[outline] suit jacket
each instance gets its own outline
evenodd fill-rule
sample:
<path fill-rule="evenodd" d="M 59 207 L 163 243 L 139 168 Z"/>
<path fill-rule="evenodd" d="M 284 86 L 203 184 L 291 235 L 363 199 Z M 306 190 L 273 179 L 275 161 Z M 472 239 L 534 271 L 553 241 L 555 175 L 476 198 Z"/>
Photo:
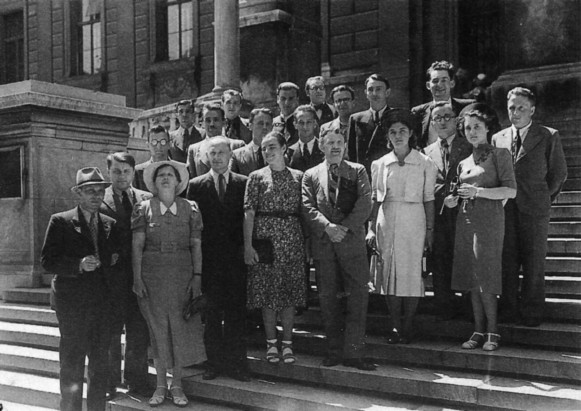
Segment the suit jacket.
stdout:
<path fill-rule="evenodd" d="M 188 153 L 186 165 L 187 165 L 191 178 L 205 174 L 211 169 L 206 155 L 207 149 L 207 142 L 208 138 L 205 139 L 188 147 Z M 245 145 L 243 141 L 228 138 L 231 150 L 233 151 Z"/>
<path fill-rule="evenodd" d="M 110 186 L 106 188 L 104 199 L 99 211 L 103 214 L 116 220 L 116 225 L 118 233 L 120 254 L 119 262 L 115 266 L 126 271 L 130 271 L 132 263 L 131 259 L 132 241 L 131 215 L 125 215 L 124 210 L 118 210 L 115 202 L 113 188 Z M 152 197 L 152 193 L 134 188 L 132 188 L 132 204 L 135 205 Z"/>
<path fill-rule="evenodd" d="M 282 115 L 277 115 L 273 120 L 273 131 L 277 131 L 283 134 L 287 141 L 287 147 L 288 147 L 294 144 L 298 141 L 298 132 L 294 125 L 294 116 L 290 116 L 285 122 Z"/>
<path fill-rule="evenodd" d="M 336 204 L 332 205 L 329 199 L 327 161 L 324 162 L 306 171 L 303 178 L 302 187 L 302 212 L 311 233 L 313 258 L 318 259 L 325 259 L 334 258 L 333 244 L 324 230 L 329 223 L 340 224 L 350 229 L 340 245 L 342 252 L 346 255 L 355 255 L 359 253 L 366 254 L 365 239 L 365 224 L 369 217 L 372 208 L 371 191 L 368 175 L 362 165 L 346 161 L 342 161 L 339 166 L 338 171 L 340 178 Z"/>
<path fill-rule="evenodd" d="M 286 159 L 288 167 L 299 170 L 304 172 L 308 169 L 313 167 L 319 164 L 324 161 L 325 156 L 323 152 L 319 149 L 318 140 L 319 139 L 315 139 L 312 150 L 308 158 L 304 156 L 301 151 L 299 142 L 296 143 L 288 148 L 285 154 Z"/>
<path fill-rule="evenodd" d="M 416 106 L 411 109 L 411 113 L 415 116 L 418 123 L 421 122 L 422 126 L 421 132 L 421 136 L 418 140 L 418 147 L 422 148 L 427 146 L 429 135 L 429 129 L 431 118 L 431 113 L 434 103 L 433 101 Z M 477 102 L 473 99 L 462 99 L 452 98 L 451 100 L 452 108 L 456 115 L 460 113 L 462 109 L 468 105 Z"/>
<path fill-rule="evenodd" d="M 458 165 L 460 161 L 471 155 L 473 147 L 469 142 L 460 136 L 456 135 L 449 150 L 449 168 L 447 172 L 444 168 L 444 164 L 441 149 L 441 138 L 421 151 L 433 160 L 438 170 L 435 188 L 435 200 L 436 214 L 438 214 L 442 208 L 444 199 L 449 193 L 450 182 L 458 175 Z"/>
<path fill-rule="evenodd" d="M 230 163 L 230 168 L 232 172 L 240 174 L 247 176 L 252 172 L 259 168 L 258 161 L 258 154 L 254 150 L 254 145 L 247 145 L 237 149 L 233 152 L 232 157 Z"/>
<path fill-rule="evenodd" d="M 176 142 L 179 137 L 180 140 L 186 130 L 180 126 L 177 130 L 169 131 L 170 141 L 170 146 L 169 155 L 170 159 L 180 162 L 185 163 L 187 159 L 187 154 L 189 146 L 198 142 L 203 139 L 200 131 L 194 126 L 192 126 L 192 129 L 187 138 L 183 143 L 183 150 L 176 145 Z"/>
<path fill-rule="evenodd" d="M 234 118 L 230 127 L 227 127 L 228 120 L 224 120 L 225 123 L 222 134 L 227 137 L 232 139 L 236 139 L 244 141 L 247 145 L 252 139 L 252 131 L 248 127 L 247 122 L 243 119 L 239 117 Z"/>
<path fill-rule="evenodd" d="M 243 239 L 244 199 L 247 177 L 242 175 L 231 172 L 223 203 L 219 199 L 212 174 L 208 173 L 194 178 L 190 181 L 186 199 L 196 201 L 201 211 L 204 227 L 202 235 L 203 273 L 211 275 L 218 271 L 223 271 L 224 267 L 240 269 L 244 267 L 243 250 L 244 245 Z M 209 280 L 205 278 L 204 283 Z"/>
<path fill-rule="evenodd" d="M 348 141 L 348 157 L 350 161 L 356 162 L 364 165 L 370 177 L 371 163 L 376 160 L 382 157 L 390 151 L 387 147 L 388 140 L 386 131 L 380 125 L 376 126 L 371 108 L 351 115 L 349 122 Z M 383 112 L 382 119 L 392 109 L 387 106 Z"/>
<path fill-rule="evenodd" d="M 144 179 L 144 170 L 153 162 L 151 158 L 149 160 L 143 163 L 137 164 L 135 167 L 135 174 L 134 179 L 132 183 L 133 187 L 139 190 L 146 191 L 147 193 L 148 189 L 145 184 Z"/>
<path fill-rule="evenodd" d="M 519 211 L 525 214 L 541 216 L 548 215 L 552 201 L 558 195 L 567 176 L 567 167 L 563 150 L 558 131 L 554 129 L 540 125 L 533 121 L 517 156 L 514 167 L 517 184 L 517 192 L 515 200 Z M 513 136 L 510 127 L 499 132 L 492 137 L 492 144 L 497 147 L 506 148 L 511 151 Z"/>
<path fill-rule="evenodd" d="M 341 128 L 341 125 L 339 117 L 338 117 L 333 120 L 329 122 L 325 123 L 320 127 L 319 135 L 320 137 L 323 133 L 323 132 L 329 129 L 339 129 L 340 131 L 343 135 L 345 139 L 346 147 L 348 147 L 348 137 L 349 125 L 348 123 L 345 127 Z"/>

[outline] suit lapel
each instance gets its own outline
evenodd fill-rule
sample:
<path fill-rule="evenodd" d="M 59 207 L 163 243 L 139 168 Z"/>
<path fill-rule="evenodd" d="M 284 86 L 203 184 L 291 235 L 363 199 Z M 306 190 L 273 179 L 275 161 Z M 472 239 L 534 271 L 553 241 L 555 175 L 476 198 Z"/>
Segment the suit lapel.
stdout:
<path fill-rule="evenodd" d="M 444 176 L 446 174 L 444 164 L 442 158 L 441 151 L 440 140 L 438 140 L 438 144 L 434 145 L 429 148 L 430 152 L 427 152 L 428 156 L 434 161 L 438 168 Z M 450 155 L 450 164 L 452 161 L 452 155 Z"/>
<path fill-rule="evenodd" d="M 538 132 L 535 122 L 530 127 L 527 134 L 525 139 L 518 154 L 515 162 L 517 162 L 528 154 L 528 152 L 532 151 L 536 145 L 538 145 L 542 140 L 542 134 Z"/>
<path fill-rule="evenodd" d="M 425 114 L 422 119 L 422 124 L 423 136 L 427 136 L 429 132 L 429 128 L 431 116 L 431 114 L 433 102 L 432 102 L 427 105 L 425 112 Z"/>
<path fill-rule="evenodd" d="M 326 199 L 329 201 L 328 180 L 328 174 L 326 164 L 325 162 L 320 165 L 319 164 L 318 176 L 321 186 L 322 189 Z"/>
<path fill-rule="evenodd" d="M 104 198 L 103 203 L 114 212 L 116 213 L 117 212 L 115 203 L 113 195 L 113 191 L 111 187 L 107 187 Z"/>

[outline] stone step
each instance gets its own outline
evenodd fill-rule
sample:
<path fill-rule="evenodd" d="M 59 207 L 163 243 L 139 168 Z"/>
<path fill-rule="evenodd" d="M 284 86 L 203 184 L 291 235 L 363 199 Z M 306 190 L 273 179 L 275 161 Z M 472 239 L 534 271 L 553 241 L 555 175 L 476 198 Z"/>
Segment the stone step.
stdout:
<path fill-rule="evenodd" d="M 53 350 L 57 351 L 59 346 L 60 333 L 57 327 L 51 326 L 43 326 L 0 321 L 0 343 L 6 344 L 19 345 L 28 347 Z"/>
<path fill-rule="evenodd" d="M 581 178 L 581 166 L 568 166 L 568 174 L 567 172 L 568 178 Z"/>
<path fill-rule="evenodd" d="M 561 255 L 581 255 L 581 239 L 577 238 L 554 238 L 548 238 L 548 255 L 554 255 L 556 254 Z"/>
<path fill-rule="evenodd" d="M 3 406 L 5 410 L 30 411 L 57 411 L 57 409 L 53 408 L 49 408 L 33 406 L 23 404 L 19 403 L 10 402 L 6 401 L 2 401 L 1 403 Z"/>
<path fill-rule="evenodd" d="M 5 290 L 3 293 L 3 297 L 4 301 L 12 302 L 16 303 L 20 302 L 28 304 L 33 304 L 49 306 L 50 302 L 50 287 L 42 287 L 40 288 L 17 288 Z"/>
<path fill-rule="evenodd" d="M 0 369 L 24 372 L 49 377 L 58 378 L 59 372 L 59 352 L 45 349 L 32 348 L 23 346 L 15 345 L 0 344 Z"/>
<path fill-rule="evenodd" d="M 552 221 L 573 221 L 581 219 L 581 205 L 552 205 L 550 212 L 550 216 Z"/>
<path fill-rule="evenodd" d="M 49 308 L 40 306 L 5 302 L 0 302 L 0 321 L 24 323 L 32 325 L 44 325 L 57 327 L 58 323 L 55 311 Z"/>
<path fill-rule="evenodd" d="M 581 190 L 581 178 L 568 178 L 563 185 L 563 190 L 567 190 L 568 191 L 573 190 L 578 191 L 576 190 Z"/>
<path fill-rule="evenodd" d="M 550 222 L 549 226 L 548 233 L 550 237 L 557 237 L 580 238 L 581 236 L 581 222 Z"/>
<path fill-rule="evenodd" d="M 547 256 L 545 262 L 545 273 L 567 273 L 571 275 L 580 274 L 581 272 L 581 257 L 561 257 Z"/>
<path fill-rule="evenodd" d="M 562 191 L 558 196 L 555 202 L 555 204 L 581 204 L 581 191 Z"/>
<path fill-rule="evenodd" d="M 576 152 L 580 149 L 578 147 L 576 148 L 571 148 L 565 152 L 565 156 L 566 162 L 568 168 L 571 167 L 580 166 L 581 164 L 581 156 Z M 570 151 L 574 151 L 571 154 Z"/>

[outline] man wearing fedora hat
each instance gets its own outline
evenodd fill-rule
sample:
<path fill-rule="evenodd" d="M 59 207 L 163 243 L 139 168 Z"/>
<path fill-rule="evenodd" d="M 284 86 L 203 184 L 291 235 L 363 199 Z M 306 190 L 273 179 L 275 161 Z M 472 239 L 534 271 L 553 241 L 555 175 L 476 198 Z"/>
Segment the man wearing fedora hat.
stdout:
<path fill-rule="evenodd" d="M 77 195 L 78 206 L 70 210 L 52 215 L 47 230 L 40 260 L 45 270 L 55 275 L 52 281 L 52 303 L 58 319 L 60 335 L 59 353 L 60 369 L 61 410 L 74 411 L 82 409 L 82 403 L 85 357 L 89 356 L 87 386 L 87 407 L 89 411 L 105 409 L 107 380 L 107 350 L 109 342 L 108 287 L 108 268 L 116 264 L 118 257 L 117 250 L 118 244 L 115 220 L 99 212 L 107 184 L 100 170 L 95 167 L 85 167 L 77 171 L 76 184 L 71 190 Z"/>

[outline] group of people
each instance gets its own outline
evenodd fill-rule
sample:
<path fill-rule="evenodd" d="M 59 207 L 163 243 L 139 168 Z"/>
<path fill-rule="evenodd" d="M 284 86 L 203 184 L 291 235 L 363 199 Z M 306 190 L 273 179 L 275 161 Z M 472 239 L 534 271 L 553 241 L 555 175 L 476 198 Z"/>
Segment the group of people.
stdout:
<path fill-rule="evenodd" d="M 224 91 L 221 104 L 204 105 L 201 129 L 196 126 L 193 102 L 186 100 L 176 103 L 177 130 L 169 131 L 160 123 L 148 131 L 151 158 L 141 165 L 126 151 L 107 156 L 109 184 L 95 166 L 79 169 L 74 190 L 79 206 L 51 216 L 41 257 L 44 268 L 53 273 L 53 297 L 61 334 L 60 351 L 61 410 L 81 410 L 85 355 L 89 357 L 87 402 L 89 410 L 103 410 L 106 399 L 124 379 L 130 391 L 149 396 L 149 404 L 156 407 L 169 398 L 177 406 L 188 405 L 181 380 L 187 367 L 204 362 L 203 379 L 210 380 L 222 375 L 249 382 L 245 338 L 247 310 L 261 310 L 266 343 L 265 360 L 272 364 L 292 364 L 297 360 L 292 341 L 296 309 L 306 306 L 310 269 L 313 264 L 328 350 L 321 366 L 342 365 L 372 372 L 377 367 L 365 354 L 365 331 L 369 292 L 385 295 L 388 308 L 387 343 L 409 343 L 414 337 L 413 318 L 425 291 L 424 273 L 433 273 L 434 313 L 447 320 L 467 310 L 455 292 L 468 294 L 474 317 L 474 331 L 462 348 L 492 351 L 499 347 L 498 302 L 502 321 L 538 326 L 542 320 L 544 299 L 544 263 L 550 206 L 568 174 L 558 131 L 533 122 L 536 100 L 531 90 L 517 86 L 507 94 L 507 107 L 511 126 L 501 131 L 495 111 L 485 103 L 452 98 L 454 67 L 443 60 L 428 68 L 426 84 L 434 100 L 411 109 L 389 108 L 390 82 L 376 73 L 364 81 L 370 109 L 354 114 L 355 90 L 344 84 L 331 90 L 332 105 L 327 103 L 323 76 L 308 78 L 304 89 L 311 103 L 299 105 L 299 86 L 287 81 L 277 87 L 278 117 L 268 108 L 253 108 L 247 120 L 240 117 L 243 96 L 236 90 Z M 184 317 L 183 308 L 203 294 L 206 303 L 203 312 Z M 147 377 L 147 348 L 151 345 L 156 371 L 156 387 L 150 387 Z M 124 327 L 126 335 L 124 378 L 120 375 L 120 336 Z M 520 266 L 524 277 L 519 289 Z M 167 371 L 173 376 L 168 388 Z"/>

